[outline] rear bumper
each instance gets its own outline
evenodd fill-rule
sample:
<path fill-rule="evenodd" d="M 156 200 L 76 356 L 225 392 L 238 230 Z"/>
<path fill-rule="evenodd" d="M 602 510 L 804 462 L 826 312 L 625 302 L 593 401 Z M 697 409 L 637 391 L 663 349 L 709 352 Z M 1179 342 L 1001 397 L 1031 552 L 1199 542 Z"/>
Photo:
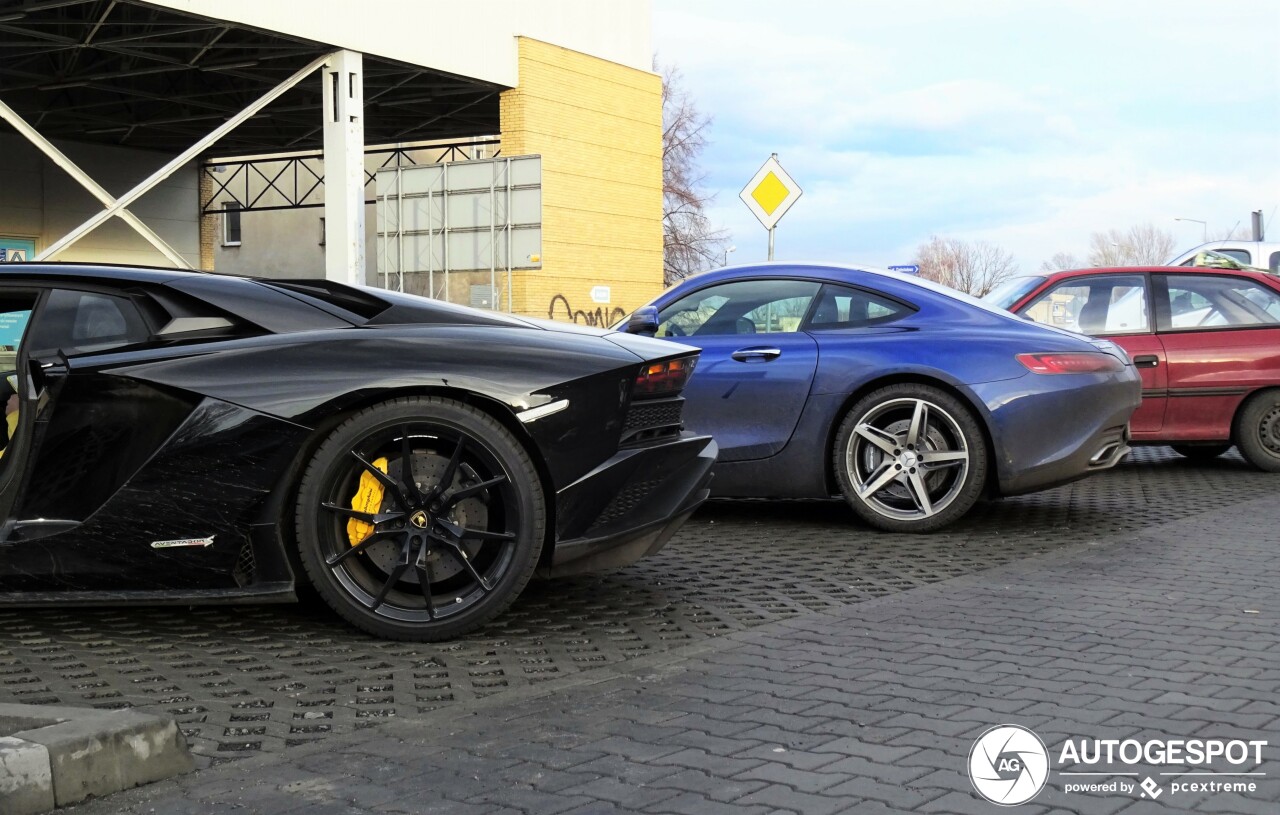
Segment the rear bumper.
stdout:
<path fill-rule="evenodd" d="M 1124 374 L 1084 376 L 1041 377 L 1034 392 L 1022 392 L 1009 399 L 1008 383 L 992 383 L 1004 386 L 1003 402 L 992 411 L 992 432 L 996 456 L 999 495 L 1014 495 L 1051 488 L 1115 466 L 1130 452 L 1128 422 L 1140 402 L 1141 386 L 1135 371 L 1129 367 Z M 1045 380 L 1053 380 L 1053 388 L 1044 388 Z"/>
<path fill-rule="evenodd" d="M 709 496 L 709 484 L 718 449 L 711 437 L 685 433 L 671 441 L 621 451 L 557 495 L 557 542 L 549 565 L 542 573 L 549 576 L 561 576 L 623 566 L 659 551 L 689 516 Z"/>
<path fill-rule="evenodd" d="M 1094 435 L 1074 454 L 1029 473 L 1024 473 L 1001 484 L 1001 494 L 1008 496 L 1043 490 L 1069 483 L 1115 466 L 1131 452 L 1127 425 L 1105 429 Z"/>

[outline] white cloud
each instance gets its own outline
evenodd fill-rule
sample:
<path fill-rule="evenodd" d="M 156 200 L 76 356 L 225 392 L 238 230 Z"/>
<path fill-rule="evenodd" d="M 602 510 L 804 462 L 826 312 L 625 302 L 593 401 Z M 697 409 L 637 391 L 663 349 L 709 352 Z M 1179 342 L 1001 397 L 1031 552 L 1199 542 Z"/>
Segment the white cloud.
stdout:
<path fill-rule="evenodd" d="M 1091 231 L 1149 221 L 1174 230 L 1178 238 L 1199 239 L 1192 226 L 1172 222 L 1174 216 L 1199 218 L 1225 230 L 1253 209 L 1277 206 L 1280 188 L 1280 2 L 1240 0 L 1131 0 L 1121 4 L 1075 0 L 932 2 L 905 1 L 888 4 L 679 2 L 655 0 L 655 40 L 662 59 L 678 64 L 701 107 L 716 117 L 704 165 L 719 196 L 712 215 L 734 232 L 738 261 L 764 257 L 765 233 L 737 200 L 738 189 L 773 150 L 807 192 L 779 227 L 779 255 L 901 263 L 933 233 L 998 242 L 1015 252 L 1028 269 L 1061 249 L 1082 255 Z"/>

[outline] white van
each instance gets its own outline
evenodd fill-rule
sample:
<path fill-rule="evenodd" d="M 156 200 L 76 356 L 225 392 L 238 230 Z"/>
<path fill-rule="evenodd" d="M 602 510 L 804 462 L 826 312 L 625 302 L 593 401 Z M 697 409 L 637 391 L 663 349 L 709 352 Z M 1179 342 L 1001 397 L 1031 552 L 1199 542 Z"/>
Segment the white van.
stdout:
<path fill-rule="evenodd" d="M 1172 259 L 1167 265 L 1172 266 L 1195 266 L 1195 258 L 1201 252 L 1210 251 L 1231 257 L 1244 265 L 1267 269 L 1280 273 L 1280 242 L 1234 240 L 1221 240 L 1202 244 Z"/>

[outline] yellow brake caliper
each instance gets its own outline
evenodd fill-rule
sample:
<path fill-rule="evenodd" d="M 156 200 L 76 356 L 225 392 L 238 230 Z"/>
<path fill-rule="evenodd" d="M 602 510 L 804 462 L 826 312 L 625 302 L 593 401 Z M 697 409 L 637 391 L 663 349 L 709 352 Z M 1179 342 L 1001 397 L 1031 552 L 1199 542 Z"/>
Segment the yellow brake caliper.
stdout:
<path fill-rule="evenodd" d="M 373 474 L 366 470 L 360 477 L 358 488 L 351 500 L 351 508 L 356 511 L 368 514 L 375 514 L 380 511 L 386 490 Z M 352 546 L 358 545 L 371 535 L 375 526 L 360 520 L 352 518 L 347 523 L 347 533 Z M 379 457 L 371 463 L 385 475 L 387 471 L 388 462 L 386 457 Z"/>

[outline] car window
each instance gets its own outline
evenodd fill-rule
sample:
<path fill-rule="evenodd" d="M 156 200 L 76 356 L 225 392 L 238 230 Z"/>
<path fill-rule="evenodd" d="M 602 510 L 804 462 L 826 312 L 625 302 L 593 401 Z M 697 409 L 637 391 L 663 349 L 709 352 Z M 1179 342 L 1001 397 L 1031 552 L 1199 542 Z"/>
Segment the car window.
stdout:
<path fill-rule="evenodd" d="M 1162 317 L 1161 331 L 1260 326 L 1280 326 L 1280 294 L 1251 279 L 1212 275 L 1167 275 L 1168 317 Z"/>
<path fill-rule="evenodd" d="M 16 298 L 7 296 L 0 299 L 0 375 L 8 375 L 16 370 L 18 352 L 30 318 L 34 301 L 33 297 Z"/>
<path fill-rule="evenodd" d="M 150 331 L 135 305 L 126 298 L 96 293 L 59 289 L 51 293 L 33 329 L 31 353 L 36 355 L 60 352 L 69 356 L 80 353 L 98 352 L 145 342 L 150 338 Z"/>
<path fill-rule="evenodd" d="M 1022 298 L 1039 286 L 1047 279 L 1043 276 L 1021 276 L 1007 279 L 981 298 L 984 301 L 1003 309 L 1009 309 Z"/>
<path fill-rule="evenodd" d="M 911 308 L 886 297 L 862 290 L 828 284 L 823 287 L 808 323 L 807 330 L 834 330 L 856 328 L 890 322 L 912 312 Z"/>
<path fill-rule="evenodd" d="M 660 311 L 657 337 L 672 337 L 702 335 L 790 333 L 798 331 L 801 323 L 820 287 L 818 282 L 793 280 L 740 280 L 699 290 L 680 299 Z"/>
<path fill-rule="evenodd" d="M 1149 332 L 1150 320 L 1147 309 L 1146 278 L 1142 275 L 1102 275 L 1094 277 L 1079 277 L 1067 279 L 1045 292 L 1019 311 L 1020 314 L 1036 322 L 1055 326 L 1082 334 L 1120 334 Z"/>
<path fill-rule="evenodd" d="M 11 295 L 0 296 L 0 403 L 3 407 L 3 419 L 0 423 L 0 458 L 2 458 L 15 434 L 19 423 L 21 405 L 19 396 L 18 355 L 26 334 L 35 301 L 35 295 Z M 0 459 L 0 467 L 5 465 Z"/>
<path fill-rule="evenodd" d="M 1274 272 L 1280 272 L 1280 251 L 1271 253 L 1268 263 L 1268 268 Z"/>
<path fill-rule="evenodd" d="M 1213 251 L 1226 255 L 1238 261 L 1243 264 L 1248 265 L 1252 263 L 1252 259 L 1249 251 L 1238 249 L 1217 249 Z"/>

